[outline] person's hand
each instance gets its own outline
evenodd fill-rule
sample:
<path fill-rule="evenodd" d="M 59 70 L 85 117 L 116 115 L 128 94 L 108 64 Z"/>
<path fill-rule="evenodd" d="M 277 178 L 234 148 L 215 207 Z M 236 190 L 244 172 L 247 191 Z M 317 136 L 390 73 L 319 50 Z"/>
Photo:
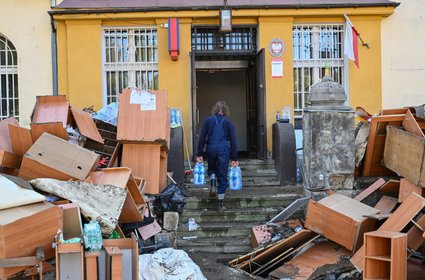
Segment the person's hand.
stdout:
<path fill-rule="evenodd" d="M 231 166 L 233 167 L 237 167 L 239 164 L 239 162 L 237 161 L 231 161 Z"/>
<path fill-rule="evenodd" d="M 196 158 L 196 160 L 198 163 L 202 163 L 203 162 L 203 158 L 204 157 L 200 156 Z"/>

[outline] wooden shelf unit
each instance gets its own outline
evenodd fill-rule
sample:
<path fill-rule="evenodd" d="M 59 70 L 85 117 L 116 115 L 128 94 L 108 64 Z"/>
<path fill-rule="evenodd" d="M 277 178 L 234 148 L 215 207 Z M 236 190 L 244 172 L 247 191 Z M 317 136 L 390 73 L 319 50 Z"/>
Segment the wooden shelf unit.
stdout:
<path fill-rule="evenodd" d="M 406 279 L 407 269 L 407 235 L 404 233 L 388 231 L 375 231 L 371 232 L 365 233 L 364 241 L 365 249 L 365 258 L 364 256 L 365 266 L 363 279 L 368 280 L 384 279 L 393 280 L 401 280 Z"/>
<path fill-rule="evenodd" d="M 162 144 L 145 143 L 131 144 L 125 143 L 123 144 L 122 161 L 122 165 L 132 169 L 132 174 L 137 177 L 145 178 L 146 182 L 146 186 L 145 193 L 150 194 L 158 194 L 167 186 L 167 168 L 168 152 Z"/>

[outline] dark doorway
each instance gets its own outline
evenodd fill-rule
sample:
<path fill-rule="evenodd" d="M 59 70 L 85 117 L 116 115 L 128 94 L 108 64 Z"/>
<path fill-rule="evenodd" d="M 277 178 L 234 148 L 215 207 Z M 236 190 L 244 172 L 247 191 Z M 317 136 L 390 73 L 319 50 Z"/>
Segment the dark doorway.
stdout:
<path fill-rule="evenodd" d="M 202 122 L 207 116 L 211 115 L 211 107 L 219 100 L 223 100 L 227 102 L 230 108 L 231 115 L 230 118 L 236 126 L 238 139 L 239 155 L 243 157 L 258 158 L 264 158 L 266 149 L 265 128 L 265 98 L 264 94 L 265 90 L 264 77 L 264 64 L 262 59 L 258 55 L 220 56 L 207 56 L 203 55 L 198 57 L 192 52 L 192 110 L 193 140 L 194 154 L 196 154 L 198 138 Z"/>

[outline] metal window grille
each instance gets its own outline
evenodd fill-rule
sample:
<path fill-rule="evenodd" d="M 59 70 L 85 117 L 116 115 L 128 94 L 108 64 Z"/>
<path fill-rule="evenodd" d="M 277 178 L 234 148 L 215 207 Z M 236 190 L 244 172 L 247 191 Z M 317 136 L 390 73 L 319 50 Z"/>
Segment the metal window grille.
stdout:
<path fill-rule="evenodd" d="M 127 87 L 148 90 L 158 90 L 158 48 L 157 31 L 155 27 L 139 27 L 135 28 L 130 27 L 126 28 L 103 28 L 103 92 L 104 104 L 108 104 L 118 101 L 118 96 L 122 89 Z"/>
<path fill-rule="evenodd" d="M 0 120 L 12 116 L 19 117 L 19 110 L 18 87 L 18 75 L 17 56 L 17 52 L 13 44 L 4 36 L 0 34 Z"/>
<path fill-rule="evenodd" d="M 336 82 L 344 85 L 344 55 L 343 44 L 344 28 L 342 24 L 312 25 L 293 25 L 293 34 L 294 90 L 294 108 L 295 118 L 301 118 L 303 113 L 303 109 L 308 103 L 308 95 L 311 86 L 319 81 L 325 74 L 328 68 L 328 75 L 331 75 Z"/>
<path fill-rule="evenodd" d="M 228 51 L 251 52 L 256 52 L 256 26 L 238 27 L 234 27 L 232 32 L 224 34 L 220 32 L 218 27 L 205 27 L 199 26 L 192 28 L 192 49 L 198 52 L 208 51 L 209 52 L 213 51 L 224 52 Z"/>

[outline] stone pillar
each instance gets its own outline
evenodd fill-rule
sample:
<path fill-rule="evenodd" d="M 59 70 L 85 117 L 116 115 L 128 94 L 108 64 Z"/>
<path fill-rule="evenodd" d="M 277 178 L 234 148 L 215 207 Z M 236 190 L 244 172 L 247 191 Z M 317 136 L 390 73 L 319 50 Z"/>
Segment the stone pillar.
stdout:
<path fill-rule="evenodd" d="M 310 91 L 309 98 L 311 105 L 305 108 L 303 119 L 303 141 L 304 185 L 307 190 L 315 192 L 329 190 L 352 189 L 354 180 L 355 156 L 354 113 L 351 107 L 343 105 L 347 98 L 342 86 L 334 81 L 331 77 L 327 76 L 320 82 L 313 85 Z"/>

